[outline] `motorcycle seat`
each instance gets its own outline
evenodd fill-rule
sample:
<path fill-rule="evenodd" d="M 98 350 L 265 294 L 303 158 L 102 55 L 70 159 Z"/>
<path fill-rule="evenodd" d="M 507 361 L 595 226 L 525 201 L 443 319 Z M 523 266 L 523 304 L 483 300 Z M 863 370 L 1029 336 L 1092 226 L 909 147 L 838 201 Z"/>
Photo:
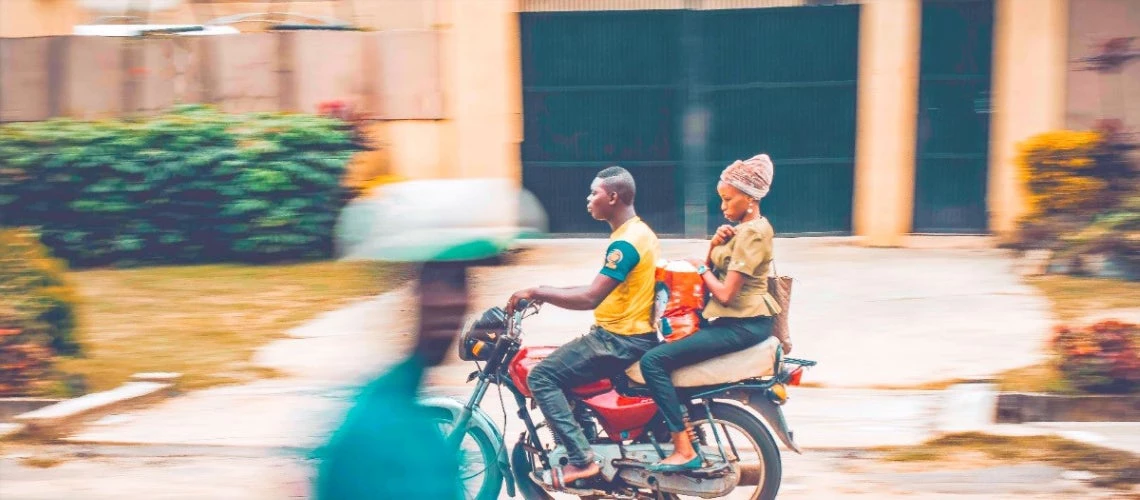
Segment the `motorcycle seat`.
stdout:
<path fill-rule="evenodd" d="M 760 344 L 675 370 L 671 376 L 675 387 L 698 387 L 732 383 L 748 379 L 768 377 L 774 375 L 774 366 L 776 351 L 780 344 L 778 338 L 770 337 Z M 645 381 L 640 368 L 640 361 L 627 368 L 626 374 L 632 382 L 643 385 Z"/>

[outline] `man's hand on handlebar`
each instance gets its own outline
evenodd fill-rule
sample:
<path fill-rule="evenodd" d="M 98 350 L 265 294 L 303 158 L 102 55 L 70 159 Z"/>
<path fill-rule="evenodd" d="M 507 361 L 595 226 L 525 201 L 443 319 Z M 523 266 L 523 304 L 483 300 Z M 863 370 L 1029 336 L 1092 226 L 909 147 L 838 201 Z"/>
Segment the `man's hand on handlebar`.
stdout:
<path fill-rule="evenodd" d="M 537 302 L 534 297 L 534 288 L 517 291 L 513 294 L 508 301 L 506 309 L 506 313 L 510 315 L 520 310 L 522 310 Z"/>

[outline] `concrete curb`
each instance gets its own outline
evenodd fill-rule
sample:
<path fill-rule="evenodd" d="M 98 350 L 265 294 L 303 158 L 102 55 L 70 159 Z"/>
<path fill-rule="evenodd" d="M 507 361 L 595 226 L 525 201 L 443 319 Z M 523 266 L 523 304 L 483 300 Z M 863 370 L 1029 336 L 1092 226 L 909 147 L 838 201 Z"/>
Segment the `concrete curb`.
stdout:
<path fill-rule="evenodd" d="M 0 398 L 0 422 L 6 421 L 15 416 L 37 410 L 44 407 L 64 401 L 62 398 L 15 397 Z"/>
<path fill-rule="evenodd" d="M 156 374 L 138 374 L 130 381 L 112 390 L 88 394 L 80 397 L 64 401 L 13 417 L 14 425 L 19 425 L 20 429 L 8 433 L 9 436 L 18 432 L 42 439 L 54 439 L 64 436 L 84 421 L 127 409 L 143 404 L 165 399 L 173 393 L 175 384 L 170 382 L 179 378 L 179 374 L 158 374 L 158 379 L 163 381 L 152 381 L 150 377 Z"/>
<path fill-rule="evenodd" d="M 1037 393 L 1002 393 L 998 395 L 996 419 L 996 423 L 1071 422 L 1140 422 L 1140 395 L 1068 395 Z"/>
<path fill-rule="evenodd" d="M 18 435 L 24 431 L 26 425 L 17 423 L 0 423 L 0 441 L 1 441 L 9 437 Z"/>

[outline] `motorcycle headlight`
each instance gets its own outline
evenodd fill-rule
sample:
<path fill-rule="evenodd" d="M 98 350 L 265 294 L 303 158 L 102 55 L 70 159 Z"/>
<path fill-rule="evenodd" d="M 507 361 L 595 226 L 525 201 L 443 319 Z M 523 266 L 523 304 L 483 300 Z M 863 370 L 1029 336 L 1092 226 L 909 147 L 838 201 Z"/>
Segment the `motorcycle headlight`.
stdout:
<path fill-rule="evenodd" d="M 499 336 L 505 334 L 506 324 L 506 314 L 501 308 L 496 307 L 486 311 L 478 318 L 468 325 L 461 336 L 457 346 L 460 359 L 467 361 L 486 361 L 490 357 L 493 347 Z"/>

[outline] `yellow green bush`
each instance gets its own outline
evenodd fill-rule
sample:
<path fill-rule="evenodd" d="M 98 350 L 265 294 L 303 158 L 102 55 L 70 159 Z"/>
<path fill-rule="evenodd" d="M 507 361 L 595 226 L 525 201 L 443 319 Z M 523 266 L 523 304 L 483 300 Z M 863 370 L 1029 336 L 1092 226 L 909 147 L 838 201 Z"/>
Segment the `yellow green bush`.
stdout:
<path fill-rule="evenodd" d="M 77 294 L 66 278 L 67 266 L 63 261 L 52 256 L 49 250 L 41 244 L 36 234 L 27 228 L 0 229 L 0 310 L 6 311 L 7 321 L 15 324 L 9 329 L 19 329 L 21 339 L 29 339 L 57 353 L 70 355 L 79 353 L 80 347 L 74 336 L 77 324 L 76 315 Z"/>
<path fill-rule="evenodd" d="M 66 278 L 66 264 L 61 260 L 53 257 L 34 232 L 25 228 L 0 229 L 0 395 L 25 395 L 42 393 L 56 383 L 51 377 L 53 356 L 57 354 L 75 355 L 80 353 L 80 346 L 74 336 L 76 329 L 76 293 Z"/>
<path fill-rule="evenodd" d="M 1038 135 L 1031 138 L 1020 146 L 1019 164 L 1023 182 L 1030 189 L 1027 218 L 1036 218 L 1061 213 L 1077 213 L 1104 208 L 1105 201 L 1102 197 L 1109 183 L 1098 176 L 1096 156 L 1104 141 L 1101 134 L 1094 132 L 1057 131 Z"/>
<path fill-rule="evenodd" d="M 1047 248 L 1060 252 L 1062 258 L 1073 258 L 1084 253 L 1103 253 L 1121 258 L 1126 264 L 1140 253 L 1140 204 L 1140 185 L 1136 184 L 1137 170 L 1125 154 L 1132 146 L 1121 140 L 1121 136 L 1110 129 L 1099 131 L 1054 131 L 1034 136 L 1020 145 L 1019 163 L 1021 178 L 1028 191 L 1028 210 L 1019 222 L 1017 242 L 1011 246 L 1022 248 Z"/>

